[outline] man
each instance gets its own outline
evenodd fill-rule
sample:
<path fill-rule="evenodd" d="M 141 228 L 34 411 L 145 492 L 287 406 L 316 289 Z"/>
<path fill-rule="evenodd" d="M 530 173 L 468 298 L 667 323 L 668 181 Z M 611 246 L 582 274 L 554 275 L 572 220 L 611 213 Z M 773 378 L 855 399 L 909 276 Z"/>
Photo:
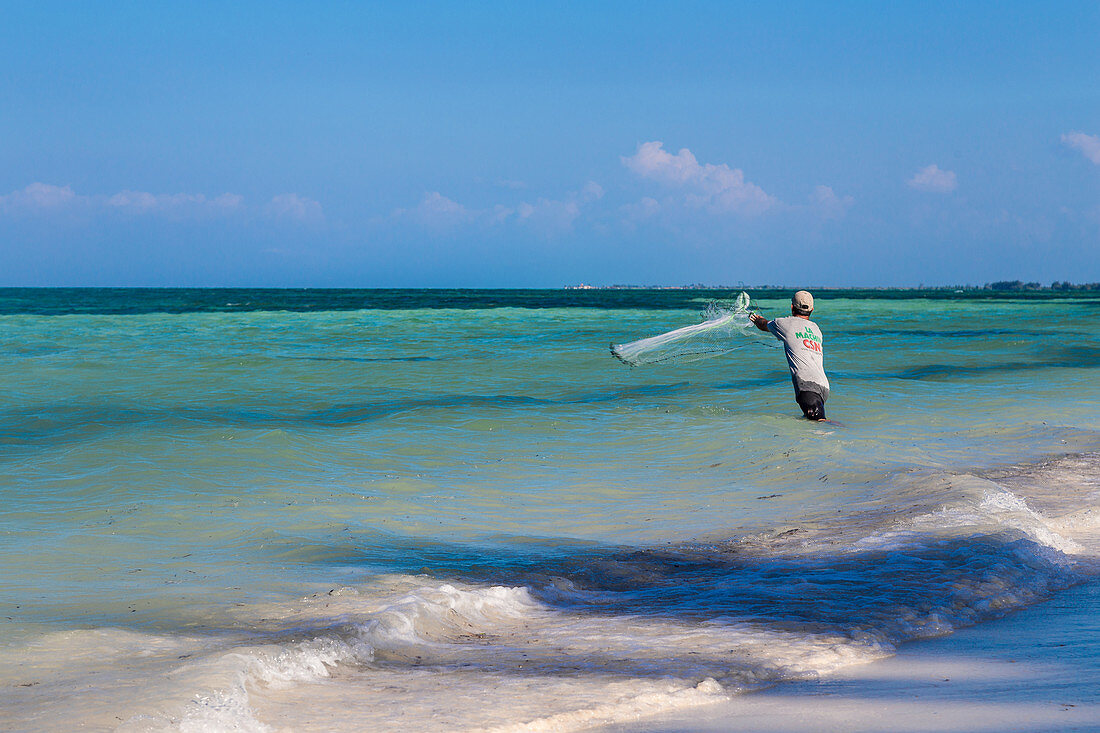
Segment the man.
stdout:
<path fill-rule="evenodd" d="M 813 298 L 809 292 L 800 290 L 792 296 L 791 316 L 778 318 L 770 322 L 755 312 L 750 317 L 753 323 L 762 331 L 769 331 L 783 343 L 798 403 L 807 419 L 819 421 L 825 420 L 824 404 L 829 394 L 829 383 L 823 368 L 822 334 L 818 326 L 809 319 L 814 307 Z"/>

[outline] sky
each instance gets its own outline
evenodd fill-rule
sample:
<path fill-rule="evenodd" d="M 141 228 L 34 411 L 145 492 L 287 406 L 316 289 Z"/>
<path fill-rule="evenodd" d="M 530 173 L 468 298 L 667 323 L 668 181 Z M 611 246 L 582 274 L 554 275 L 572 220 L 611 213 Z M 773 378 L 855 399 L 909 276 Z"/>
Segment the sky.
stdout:
<path fill-rule="evenodd" d="M 964 285 L 1002 280 L 1100 282 L 1100 2 L 652 2 L 311 3 L 0 2 L 0 286 L 551 287 L 583 283 L 829 286 Z"/>

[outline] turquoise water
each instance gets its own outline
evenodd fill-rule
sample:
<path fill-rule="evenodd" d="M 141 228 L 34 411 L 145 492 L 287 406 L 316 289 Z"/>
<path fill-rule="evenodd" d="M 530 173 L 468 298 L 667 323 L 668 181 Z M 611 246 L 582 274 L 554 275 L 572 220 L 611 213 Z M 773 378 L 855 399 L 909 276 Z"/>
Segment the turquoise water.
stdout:
<path fill-rule="evenodd" d="M 801 421 L 781 353 L 760 333 L 723 358 L 689 364 L 628 368 L 610 357 L 607 346 L 694 323 L 715 293 L 684 291 L 7 291 L 0 291 L 0 700 L 2 728 L 31 730 L 87 727 L 125 730 L 570 729 L 711 699 L 891 654 L 896 644 L 994 617 L 1092 577 L 1100 503 L 1100 298 L 859 291 L 817 293 L 831 392 L 828 425 Z M 785 292 L 752 291 L 767 316 L 783 315 Z"/>

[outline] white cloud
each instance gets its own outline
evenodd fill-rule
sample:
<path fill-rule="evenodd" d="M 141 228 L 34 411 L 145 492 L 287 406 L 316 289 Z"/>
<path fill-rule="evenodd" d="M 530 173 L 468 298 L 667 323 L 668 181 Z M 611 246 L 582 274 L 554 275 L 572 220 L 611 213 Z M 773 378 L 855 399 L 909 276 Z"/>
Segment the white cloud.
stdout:
<path fill-rule="evenodd" d="M 416 207 L 395 210 L 390 218 L 412 222 L 421 226 L 439 231 L 452 230 L 465 225 L 495 226 L 513 222 L 549 233 L 568 230 L 582 213 L 585 207 L 604 196 L 604 190 L 599 184 L 590 181 L 578 192 L 571 192 L 561 199 L 538 198 L 532 202 L 524 201 L 513 207 L 498 204 L 486 209 L 470 208 L 437 192 L 428 192 Z"/>
<path fill-rule="evenodd" d="M 777 204 L 777 200 L 757 185 L 746 180 L 742 170 L 730 168 L 727 164 L 700 164 L 690 150 L 684 148 L 674 155 L 664 150 L 662 141 L 653 141 L 640 144 L 634 155 L 621 158 L 626 167 L 639 176 L 659 182 L 667 186 L 685 189 L 683 203 L 692 208 L 700 208 L 715 213 L 731 213 L 748 216 L 761 214 Z"/>
<path fill-rule="evenodd" d="M 1079 131 L 1075 131 L 1061 136 L 1062 143 L 1081 152 L 1090 161 L 1095 164 L 1100 165 L 1100 136 L 1089 135 Z"/>
<path fill-rule="evenodd" d="M 582 189 L 580 193 L 581 199 L 586 203 L 597 200 L 602 198 L 604 194 L 604 188 L 594 181 L 588 181 Z"/>
<path fill-rule="evenodd" d="M 662 211 L 662 204 L 652 197 L 644 197 L 636 202 L 628 203 L 619 207 L 619 212 L 621 216 L 621 223 L 631 231 L 635 230 L 638 225 L 652 223 Z"/>
<path fill-rule="evenodd" d="M 847 195 L 841 197 L 836 194 L 831 187 L 823 185 L 817 185 L 810 196 L 811 207 L 825 219 L 837 219 L 843 217 L 855 202 L 854 197 Z"/>
<path fill-rule="evenodd" d="M 515 214 L 518 222 L 539 230 L 544 234 L 569 231 L 587 206 L 602 198 L 605 190 L 597 183 L 589 181 L 577 192 L 570 192 L 561 199 L 538 198 L 534 203 L 522 202 L 516 207 Z"/>
<path fill-rule="evenodd" d="M 409 209 L 396 209 L 391 216 L 395 219 L 408 221 L 435 230 L 450 229 L 473 221 L 485 212 L 472 210 L 438 192 L 428 192 L 416 207 Z"/>
<path fill-rule="evenodd" d="M 932 164 L 918 171 L 907 183 L 912 188 L 923 191 L 941 193 L 948 193 L 957 189 L 957 175 L 952 171 L 941 170 L 937 165 Z"/>
<path fill-rule="evenodd" d="M 79 206 L 106 211 L 125 211 L 131 213 L 167 213 L 184 214 L 223 213 L 235 210 L 242 206 L 243 198 L 239 195 L 227 193 L 209 199 L 203 194 L 180 193 L 174 194 L 157 194 L 141 191 L 126 190 L 107 196 L 89 196 L 75 193 L 71 187 L 40 183 L 33 183 L 23 189 L 0 197 L 0 209 L 11 212 L 31 213 L 75 208 Z"/>
<path fill-rule="evenodd" d="M 278 219 L 288 219 L 300 221 L 322 221 L 324 217 L 320 202 L 292 193 L 276 195 L 264 206 L 248 207 L 241 195 L 227 192 L 213 197 L 200 193 L 153 193 L 145 191 L 126 190 L 106 195 L 84 195 L 74 192 L 71 187 L 40 183 L 33 183 L 23 189 L 0 196 L 0 214 L 33 215 L 78 211 L 85 215 L 114 213 L 132 216 L 155 216 L 177 221 L 190 219 L 199 220 L 210 217 L 236 215 L 264 215 Z"/>
<path fill-rule="evenodd" d="M 543 214 L 556 212 L 560 215 L 568 216 L 572 220 L 579 212 L 579 208 L 574 201 L 569 202 L 540 198 L 533 204 L 526 202 L 521 202 L 516 208 L 516 213 L 520 219 L 528 219 L 541 213 Z"/>
<path fill-rule="evenodd" d="M 490 224 L 499 224 L 503 223 L 516 213 L 515 209 L 499 204 L 494 206 L 491 210 L 485 212 L 481 212 Z"/>
<path fill-rule="evenodd" d="M 164 213 L 181 215 L 221 214 L 233 212 L 243 205 L 243 197 L 228 192 L 209 200 L 204 194 L 179 193 L 175 194 L 155 194 L 147 192 L 126 190 L 105 198 L 103 203 L 106 207 L 131 213 Z"/>
<path fill-rule="evenodd" d="M 7 212 L 25 212 L 29 213 L 56 210 L 82 201 L 86 197 L 80 197 L 68 186 L 58 186 L 39 182 L 35 182 L 20 190 L 14 191 L 6 195 L 0 195 L 0 211 Z"/>
<path fill-rule="evenodd" d="M 276 219 L 293 220 L 304 222 L 317 222 L 324 219 L 322 207 L 320 203 L 315 200 L 293 193 L 287 193 L 274 196 L 265 208 L 265 212 Z"/>
<path fill-rule="evenodd" d="M 534 203 L 522 202 L 516 208 L 517 223 L 534 228 L 544 234 L 569 231 L 581 213 L 581 206 L 577 199 L 558 200 L 543 198 L 539 198 Z"/>
<path fill-rule="evenodd" d="M 649 219 L 659 213 L 661 206 L 657 200 L 651 197 L 644 197 L 636 202 L 624 205 L 621 209 L 628 219 L 633 220 Z"/>

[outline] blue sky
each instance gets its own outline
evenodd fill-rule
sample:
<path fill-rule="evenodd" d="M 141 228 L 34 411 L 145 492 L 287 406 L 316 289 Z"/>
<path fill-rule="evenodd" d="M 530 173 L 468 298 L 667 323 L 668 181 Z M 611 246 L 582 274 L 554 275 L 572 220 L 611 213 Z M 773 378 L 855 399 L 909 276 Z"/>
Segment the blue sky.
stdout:
<path fill-rule="evenodd" d="M 959 284 L 1006 279 L 1100 281 L 1100 3 L 1075 3 L 457 3 L 57 3 L 0 3 L 0 285 L 549 286 L 578 283 L 743 283 L 812 286 Z"/>

